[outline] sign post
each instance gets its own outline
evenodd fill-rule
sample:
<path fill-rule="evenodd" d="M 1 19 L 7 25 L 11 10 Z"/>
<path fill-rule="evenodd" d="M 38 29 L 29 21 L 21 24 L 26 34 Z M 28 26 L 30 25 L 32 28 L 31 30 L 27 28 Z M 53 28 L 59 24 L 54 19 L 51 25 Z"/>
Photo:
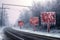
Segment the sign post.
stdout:
<path fill-rule="evenodd" d="M 24 22 L 22 21 L 18 21 L 18 25 L 20 26 L 20 30 L 24 24 Z"/>
<path fill-rule="evenodd" d="M 39 23 L 39 18 L 37 17 L 31 17 L 30 20 L 30 24 L 34 26 L 34 31 L 37 29 L 35 28 Z"/>
<path fill-rule="evenodd" d="M 52 24 L 56 24 L 56 17 L 55 12 L 42 12 L 41 15 L 41 23 L 43 24 L 47 24 L 47 30 L 49 33 L 50 29 L 50 25 Z"/>

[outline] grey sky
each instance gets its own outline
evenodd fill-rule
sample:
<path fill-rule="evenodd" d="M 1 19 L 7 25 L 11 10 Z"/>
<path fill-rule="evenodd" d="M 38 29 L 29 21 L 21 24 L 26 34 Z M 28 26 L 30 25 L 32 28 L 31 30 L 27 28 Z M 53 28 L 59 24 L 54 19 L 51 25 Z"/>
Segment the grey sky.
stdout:
<path fill-rule="evenodd" d="M 21 10 L 22 11 L 23 9 L 27 9 L 23 7 L 11 6 L 4 5 L 4 7 L 7 7 L 11 9 L 7 10 L 9 9 L 6 10 L 8 14 L 9 22 L 9 23 L 13 25 L 16 21 L 20 15 L 19 16 Z M 21 5 L 28 6 L 32 6 L 32 2 L 34 1 L 30 0 L 0 0 L 0 7 L 2 7 L 2 3 L 8 4 L 12 4 Z"/>

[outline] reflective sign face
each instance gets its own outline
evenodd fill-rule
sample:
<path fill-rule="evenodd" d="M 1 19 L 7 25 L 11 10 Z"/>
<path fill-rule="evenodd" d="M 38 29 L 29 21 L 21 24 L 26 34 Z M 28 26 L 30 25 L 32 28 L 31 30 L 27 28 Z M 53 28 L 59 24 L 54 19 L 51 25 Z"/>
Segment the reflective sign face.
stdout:
<path fill-rule="evenodd" d="M 42 12 L 41 15 L 41 22 L 44 23 L 48 23 L 49 22 L 51 24 L 55 24 L 56 22 L 56 17 L 55 12 Z"/>
<path fill-rule="evenodd" d="M 35 26 L 38 25 L 39 21 L 39 18 L 37 17 L 31 17 L 30 20 L 30 24 Z"/>

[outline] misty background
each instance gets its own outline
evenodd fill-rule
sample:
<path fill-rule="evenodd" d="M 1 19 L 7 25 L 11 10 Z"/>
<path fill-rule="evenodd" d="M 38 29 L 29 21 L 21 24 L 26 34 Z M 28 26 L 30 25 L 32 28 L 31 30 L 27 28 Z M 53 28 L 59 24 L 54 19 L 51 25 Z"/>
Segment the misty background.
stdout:
<path fill-rule="evenodd" d="M 19 20 L 23 20 L 26 28 L 27 25 L 27 27 L 31 27 L 31 24 L 30 26 L 29 21 L 30 17 L 39 17 L 39 19 L 40 19 L 40 13 L 46 11 L 47 12 L 51 11 L 56 12 L 56 25 L 54 27 L 60 28 L 60 0 L 41 0 L 43 1 L 39 0 L 41 1 L 37 0 L 24 0 L 26 1 L 22 0 L 17 0 L 19 1 L 15 0 L 0 0 L 0 8 L 1 6 L 0 11 L 0 26 L 18 26 L 18 22 Z M 41 26 L 41 21 L 39 20 L 39 26 L 37 27 Z M 4 5 L 6 4 L 15 4 L 13 5 Z M 3 8 L 7 8 L 6 9 L 2 9 L 2 4 L 3 6 Z M 18 5 L 24 5 L 22 6 L 16 6 Z"/>
<path fill-rule="evenodd" d="M 55 12 L 56 13 L 56 25 L 53 25 L 51 27 L 52 30 L 49 30 L 55 33 L 60 33 L 60 0 L 0 0 L 0 39 L 2 39 L 4 37 L 3 31 L 4 27 L 14 27 L 15 28 L 15 27 L 20 27 L 18 26 L 18 21 L 22 20 L 22 21 L 24 21 L 24 26 L 22 27 L 23 29 L 34 30 L 34 26 L 30 25 L 29 20 L 31 17 L 39 17 L 39 23 L 38 26 L 35 27 L 36 28 L 36 31 L 39 31 L 40 32 L 40 31 L 43 31 L 46 32 L 47 28 L 45 27 L 44 28 L 41 28 L 43 26 L 41 25 L 41 17 L 40 17 L 41 12 Z M 59 29 L 57 31 L 55 29 Z M 39 30 L 42 29 L 42 30 Z M 16 28 L 17 29 L 17 28 Z M 53 30 L 54 29 L 54 30 Z"/>

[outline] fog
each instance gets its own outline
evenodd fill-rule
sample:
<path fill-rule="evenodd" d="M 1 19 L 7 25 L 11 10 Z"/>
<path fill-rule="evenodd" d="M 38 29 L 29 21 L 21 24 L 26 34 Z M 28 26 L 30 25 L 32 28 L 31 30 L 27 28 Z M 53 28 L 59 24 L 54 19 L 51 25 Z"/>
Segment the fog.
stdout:
<path fill-rule="evenodd" d="M 54 0 L 17 0 L 19 1 L 15 0 L 1 0 L 1 4 L 0 2 L 1 5 L 0 6 L 2 7 L 2 2 L 4 4 L 12 4 L 17 5 L 30 6 L 32 8 L 27 7 L 17 6 L 5 5 L 3 6 L 4 8 L 8 8 L 10 9 L 5 9 L 5 13 L 9 16 L 6 17 L 8 17 L 8 21 L 9 25 L 12 25 L 17 24 L 18 20 L 23 20 L 27 22 L 27 19 L 28 21 L 30 17 L 33 16 L 38 16 L 39 17 L 40 13 L 46 11 L 54 11 L 58 12 L 55 10 L 59 10 L 56 8 L 59 7 L 59 3 L 60 1 Z M 27 16 L 26 17 L 26 15 L 27 15 Z M 26 19 L 25 20 L 25 18 L 26 18 Z M 40 19 L 41 18 L 39 18 L 39 19 Z"/>

